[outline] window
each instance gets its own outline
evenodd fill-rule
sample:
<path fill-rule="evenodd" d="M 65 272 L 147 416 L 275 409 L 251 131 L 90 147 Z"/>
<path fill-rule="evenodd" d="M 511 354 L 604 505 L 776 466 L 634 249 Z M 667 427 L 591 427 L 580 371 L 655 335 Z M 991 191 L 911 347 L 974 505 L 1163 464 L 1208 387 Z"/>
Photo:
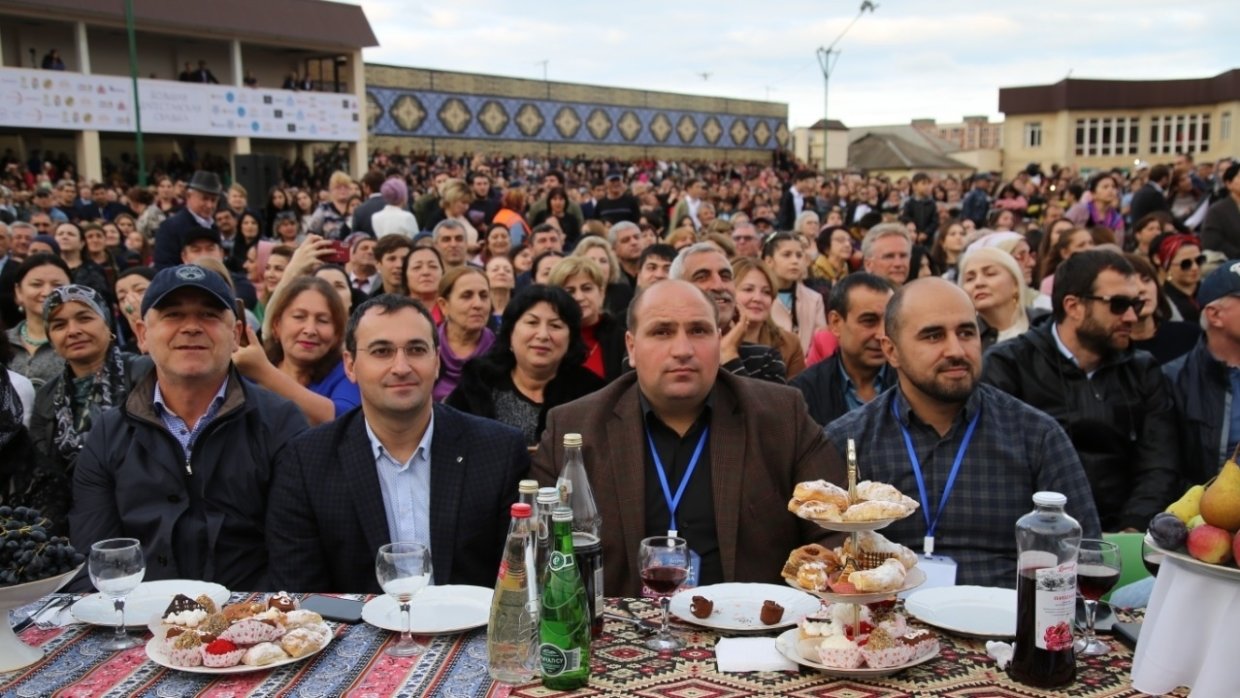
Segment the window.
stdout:
<path fill-rule="evenodd" d="M 1220 138 L 1225 141 L 1232 139 L 1231 138 L 1231 112 L 1223 112 L 1220 119 Z"/>
<path fill-rule="evenodd" d="M 1040 148 L 1042 144 L 1042 126 L 1041 122 L 1026 122 L 1024 125 L 1024 132 L 1023 143 L 1025 148 L 1030 149 Z"/>
<path fill-rule="evenodd" d="M 1075 154 L 1086 156 L 1113 156 L 1137 154 L 1138 117 L 1101 117 L 1076 120 L 1075 145 Z"/>
<path fill-rule="evenodd" d="M 1210 137 L 1210 114 L 1178 114 L 1151 117 L 1149 154 L 1197 153 L 1208 152 Z M 1229 130 L 1229 123 L 1224 126 Z"/>

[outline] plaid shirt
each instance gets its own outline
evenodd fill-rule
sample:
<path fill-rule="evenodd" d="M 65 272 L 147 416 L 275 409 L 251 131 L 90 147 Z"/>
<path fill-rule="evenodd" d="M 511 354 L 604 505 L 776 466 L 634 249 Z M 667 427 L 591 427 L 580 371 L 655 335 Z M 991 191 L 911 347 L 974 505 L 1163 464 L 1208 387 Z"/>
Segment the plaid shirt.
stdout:
<path fill-rule="evenodd" d="M 936 530 L 934 552 L 953 558 L 957 564 L 957 583 L 1014 588 L 1016 579 L 1015 520 L 1033 509 L 1032 494 L 1044 490 L 1062 492 L 1068 499 L 1067 512 L 1081 523 L 1085 537 L 1098 538 L 1101 530 L 1087 478 L 1069 438 L 1054 420 L 991 386 L 979 384 L 944 438 L 913 414 L 898 385 L 870 403 L 835 420 L 824 429 L 829 440 L 844 455 L 848 438 L 857 440 L 858 478 L 889 483 L 908 495 L 918 499 L 918 489 L 900 424 L 908 430 L 921 465 L 928 499 L 917 512 L 881 531 L 886 537 L 921 553 L 927 526 L 923 510 L 928 506 L 932 518 L 937 512 L 943 489 L 970 420 L 980 409 L 981 416 Z"/>
<path fill-rule="evenodd" d="M 194 444 L 198 437 L 215 418 L 224 402 L 228 385 L 227 376 L 209 405 L 207 410 L 192 427 L 167 407 L 158 383 L 154 387 L 153 403 L 157 414 L 170 434 L 174 437 L 181 446 L 186 462 L 187 473 L 192 474 L 190 463 Z"/>

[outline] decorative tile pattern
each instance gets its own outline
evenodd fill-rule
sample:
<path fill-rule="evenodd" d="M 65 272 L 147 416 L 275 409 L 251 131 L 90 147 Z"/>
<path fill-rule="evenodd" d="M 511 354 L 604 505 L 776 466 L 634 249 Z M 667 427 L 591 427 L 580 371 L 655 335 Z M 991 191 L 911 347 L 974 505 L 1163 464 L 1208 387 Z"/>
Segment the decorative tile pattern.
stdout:
<path fill-rule="evenodd" d="M 778 125 L 775 132 L 776 140 L 780 147 L 786 147 L 790 136 L 789 131 L 785 122 L 781 121 Z"/>
<path fill-rule="evenodd" d="M 694 139 L 697 133 L 698 128 L 691 114 L 685 114 L 680 117 L 676 127 L 676 132 L 682 144 L 690 144 Z"/>
<path fill-rule="evenodd" d="M 472 121 L 472 115 L 467 105 L 459 98 L 454 97 L 445 101 L 439 110 L 437 115 L 441 124 L 452 134 L 462 134 Z"/>
<path fill-rule="evenodd" d="M 634 104 L 624 106 L 575 101 L 473 94 L 394 87 L 370 86 L 367 91 L 366 118 L 372 135 L 429 138 L 459 138 L 477 140 L 534 141 L 542 143 L 563 143 L 634 146 L 766 150 L 788 142 L 788 129 L 782 119 L 761 116 L 653 107 Z"/>
<path fill-rule="evenodd" d="M 501 134 L 509 122 L 509 114 L 500 102 L 493 100 L 489 100 L 483 106 L 478 115 L 478 121 L 486 133 L 493 136 Z"/>
<path fill-rule="evenodd" d="M 575 110 L 568 106 L 562 106 L 554 119 L 554 124 L 558 132 L 564 139 L 571 140 L 576 136 L 580 129 L 581 125 L 581 121 Z"/>
<path fill-rule="evenodd" d="M 523 104 L 517 112 L 516 123 L 521 134 L 527 138 L 534 138 L 539 135 L 545 123 L 545 118 L 542 113 L 536 105 L 527 102 Z"/>
<path fill-rule="evenodd" d="M 622 115 L 617 125 L 621 135 L 627 142 L 633 142 L 640 136 L 642 128 L 642 121 L 631 111 L 625 111 Z"/>
<path fill-rule="evenodd" d="M 610 133 L 612 128 L 612 122 L 605 111 L 600 108 L 595 108 L 590 114 L 586 125 L 588 130 L 595 140 L 605 140 Z"/>

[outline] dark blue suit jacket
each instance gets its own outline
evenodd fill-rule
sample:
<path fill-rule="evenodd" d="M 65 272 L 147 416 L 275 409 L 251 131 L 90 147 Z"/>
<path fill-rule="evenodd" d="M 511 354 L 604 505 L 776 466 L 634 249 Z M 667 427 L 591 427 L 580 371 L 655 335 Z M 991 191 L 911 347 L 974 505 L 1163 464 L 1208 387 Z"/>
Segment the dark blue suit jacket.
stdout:
<path fill-rule="evenodd" d="M 154 267 L 158 270 L 167 267 L 181 264 L 181 251 L 187 234 L 196 230 L 201 227 L 188 208 L 182 208 L 179 212 L 167 218 L 157 229 L 155 235 Z"/>
<path fill-rule="evenodd" d="M 336 420 L 307 431 L 288 445 L 277 462 L 268 501 L 267 532 L 272 589 L 306 592 L 382 593 L 375 576 L 374 560 L 379 546 L 391 542 L 375 460 L 360 407 Z M 437 584 L 465 584 L 493 587 L 510 519 L 509 510 L 518 495 L 518 482 L 529 472 L 529 457 L 521 432 L 498 422 L 469 415 L 442 404 L 435 404 L 431 459 L 430 532 L 434 579 Z"/>

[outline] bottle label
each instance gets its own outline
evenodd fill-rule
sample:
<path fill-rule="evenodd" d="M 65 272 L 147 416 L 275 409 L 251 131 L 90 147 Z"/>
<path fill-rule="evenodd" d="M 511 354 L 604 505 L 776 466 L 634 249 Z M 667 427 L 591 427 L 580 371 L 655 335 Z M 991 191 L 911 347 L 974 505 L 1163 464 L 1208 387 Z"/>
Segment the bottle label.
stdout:
<path fill-rule="evenodd" d="M 507 559 L 502 559 L 499 567 L 497 577 L 497 581 L 501 582 L 507 577 L 508 569 L 509 565 Z"/>
<path fill-rule="evenodd" d="M 1074 561 L 1036 570 L 1035 619 L 1036 634 L 1034 643 L 1037 648 L 1053 652 L 1060 652 L 1071 648 L 1073 643 L 1072 625 L 1075 613 L 1077 589 L 1077 564 Z"/>
<path fill-rule="evenodd" d="M 581 648 L 565 649 L 551 643 L 543 643 L 540 647 L 540 657 L 543 676 L 555 677 L 563 673 L 576 671 L 581 665 Z"/>
<path fill-rule="evenodd" d="M 574 556 L 565 554 L 559 551 L 552 551 L 548 564 L 552 572 L 557 572 L 574 568 L 575 564 Z"/>

